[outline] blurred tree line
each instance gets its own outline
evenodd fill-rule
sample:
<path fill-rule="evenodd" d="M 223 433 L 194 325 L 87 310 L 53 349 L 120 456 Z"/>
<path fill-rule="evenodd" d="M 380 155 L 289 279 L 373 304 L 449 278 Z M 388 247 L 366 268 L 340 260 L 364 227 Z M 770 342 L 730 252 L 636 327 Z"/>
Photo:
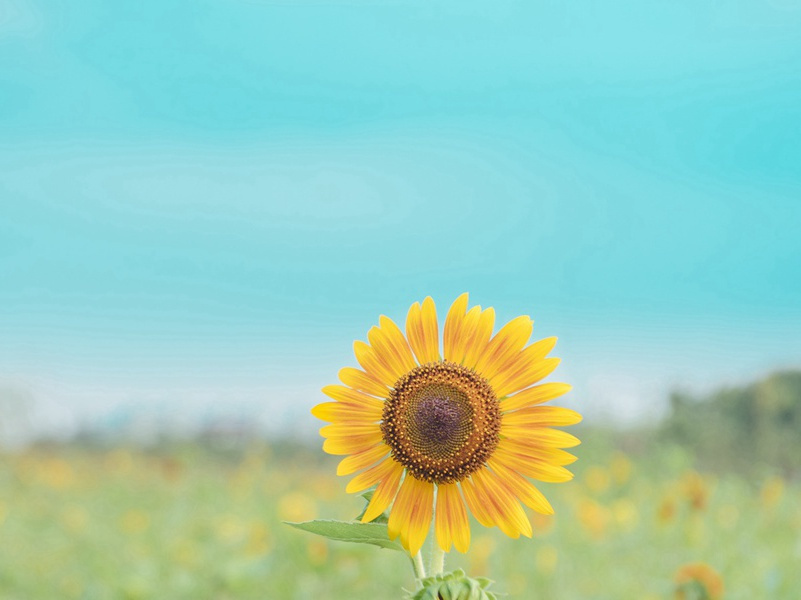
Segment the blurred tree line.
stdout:
<path fill-rule="evenodd" d="M 786 476 L 801 476 L 801 371 L 785 371 L 775 373 L 755 383 L 745 386 L 720 389 L 705 396 L 696 396 L 682 392 L 672 392 L 670 399 L 670 411 L 661 428 L 661 440 L 677 443 L 695 453 L 699 463 L 711 468 L 729 468 L 779 471 Z"/>

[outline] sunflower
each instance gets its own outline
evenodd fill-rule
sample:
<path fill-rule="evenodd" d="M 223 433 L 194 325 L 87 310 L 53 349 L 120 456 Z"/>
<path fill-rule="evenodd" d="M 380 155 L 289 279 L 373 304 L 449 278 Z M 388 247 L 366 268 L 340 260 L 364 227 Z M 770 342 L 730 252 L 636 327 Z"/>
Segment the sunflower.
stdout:
<path fill-rule="evenodd" d="M 467 508 L 484 527 L 498 526 L 509 537 L 532 536 L 532 527 L 521 503 L 542 514 L 553 514 L 552 506 L 528 478 L 549 482 L 563 482 L 573 477 L 565 467 L 576 459 L 563 449 L 580 444 L 576 437 L 553 427 L 579 423 L 581 416 L 570 409 L 540 405 L 572 389 L 565 383 L 535 384 L 554 371 L 560 359 L 547 357 L 557 338 L 548 338 L 527 346 L 534 324 L 528 316 L 515 317 L 493 336 L 494 308 L 468 307 L 468 294 L 462 294 L 450 306 L 444 325 L 441 353 L 435 304 L 430 297 L 411 306 L 406 319 L 406 336 L 392 320 L 383 315 L 367 335 L 369 343 L 354 341 L 355 356 L 362 369 L 346 367 L 338 373 L 343 385 L 330 385 L 321 390 L 334 401 L 316 405 L 311 414 L 331 424 L 320 429 L 326 453 L 347 456 L 338 464 L 337 475 L 356 475 L 345 488 L 352 494 L 377 486 L 361 520 L 371 522 L 391 506 L 388 521 L 389 538 L 399 540 L 413 556 L 421 549 L 433 520 L 437 542 L 441 550 L 466 552 L 471 542 Z"/>

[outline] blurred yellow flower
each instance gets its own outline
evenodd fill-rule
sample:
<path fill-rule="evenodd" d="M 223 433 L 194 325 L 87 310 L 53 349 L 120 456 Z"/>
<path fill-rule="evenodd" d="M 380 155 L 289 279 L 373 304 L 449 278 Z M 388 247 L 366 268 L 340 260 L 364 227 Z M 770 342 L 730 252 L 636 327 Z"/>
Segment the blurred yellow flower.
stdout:
<path fill-rule="evenodd" d="M 493 539 L 486 535 L 479 535 L 473 542 L 469 556 L 471 567 L 471 571 L 476 572 L 485 572 L 488 570 L 487 563 L 495 547 L 495 543 Z"/>
<path fill-rule="evenodd" d="M 146 531 L 150 526 L 151 520 L 148 513 L 139 509 L 131 509 L 124 513 L 120 519 L 120 528 L 124 533 L 131 534 L 137 534 Z"/>
<path fill-rule="evenodd" d="M 197 544 L 187 539 L 181 539 L 174 545 L 172 552 L 172 556 L 176 563 L 184 567 L 192 568 L 198 564 L 200 557 Z"/>
<path fill-rule="evenodd" d="M 217 520 L 216 525 L 216 532 L 218 539 L 226 543 L 231 543 L 238 542 L 244 539 L 247 533 L 248 529 L 247 525 L 238 516 L 229 514 L 230 515 L 224 515 Z"/>
<path fill-rule="evenodd" d="M 719 574 L 711 567 L 704 563 L 693 563 L 682 566 L 676 573 L 674 579 L 676 586 L 675 596 L 677 600 L 717 600 L 722 598 L 724 590 L 723 581 Z"/>
<path fill-rule="evenodd" d="M 632 470 L 632 464 L 629 458 L 621 452 L 615 452 L 611 460 L 609 468 L 612 478 L 617 485 L 623 485 L 630 479 Z"/>
<path fill-rule="evenodd" d="M 784 492 L 785 486 L 784 480 L 781 477 L 775 476 L 768 479 L 763 485 L 760 494 L 760 500 L 764 509 L 773 509 L 780 502 Z"/>
<path fill-rule="evenodd" d="M 609 471 L 602 467 L 598 466 L 592 466 L 585 471 L 584 479 L 587 487 L 593 494 L 600 494 L 606 491 L 610 485 L 610 476 Z"/>
<path fill-rule="evenodd" d="M 578 515 L 579 520 L 587 532 L 592 536 L 599 539 L 605 535 L 608 523 L 610 517 L 608 509 L 592 499 L 586 498 L 579 504 Z"/>
<path fill-rule="evenodd" d="M 613 502 L 611 507 L 611 511 L 617 525 L 624 531 L 630 531 L 634 529 L 639 522 L 639 511 L 636 504 L 630 498 L 621 498 Z"/>
<path fill-rule="evenodd" d="M 676 515 L 677 506 L 677 502 L 674 496 L 670 495 L 666 495 L 662 500 L 657 511 L 657 519 L 662 524 L 668 523 L 674 519 Z"/>
<path fill-rule="evenodd" d="M 325 563 L 328 557 L 328 546 L 322 539 L 312 539 L 307 542 L 306 553 L 310 563 L 315 566 L 319 566 Z"/>
<path fill-rule="evenodd" d="M 106 454 L 105 465 L 106 470 L 114 474 L 126 474 L 133 469 L 134 459 L 130 451 L 123 449 L 117 449 Z"/>
<path fill-rule="evenodd" d="M 553 574 L 556 569 L 558 561 L 558 552 L 556 548 L 550 545 L 543 545 L 538 548 L 535 558 L 536 569 L 543 574 L 548 575 Z"/>
<path fill-rule="evenodd" d="M 531 514 L 532 524 L 534 535 L 540 537 L 545 537 L 554 529 L 555 519 L 553 515 L 547 515 L 535 512 Z"/>
<path fill-rule="evenodd" d="M 248 539 L 244 550 L 246 555 L 251 557 L 260 556 L 267 554 L 271 547 L 269 530 L 265 524 L 260 522 L 250 524 Z"/>
<path fill-rule="evenodd" d="M 73 485 L 75 481 L 75 475 L 72 467 L 66 460 L 59 458 L 51 458 L 44 461 L 40 464 L 39 473 L 40 479 L 47 485 L 55 489 L 60 490 L 64 489 Z"/>
<path fill-rule="evenodd" d="M 312 497 L 302 492 L 297 491 L 284 494 L 279 500 L 277 508 L 279 519 L 286 521 L 295 522 L 315 519 L 317 515 L 317 508 L 316 503 Z"/>
<path fill-rule="evenodd" d="M 692 508 L 699 511 L 704 510 L 707 505 L 709 494 L 709 487 L 703 476 L 696 471 L 689 471 L 684 477 L 681 484 L 683 493 Z"/>

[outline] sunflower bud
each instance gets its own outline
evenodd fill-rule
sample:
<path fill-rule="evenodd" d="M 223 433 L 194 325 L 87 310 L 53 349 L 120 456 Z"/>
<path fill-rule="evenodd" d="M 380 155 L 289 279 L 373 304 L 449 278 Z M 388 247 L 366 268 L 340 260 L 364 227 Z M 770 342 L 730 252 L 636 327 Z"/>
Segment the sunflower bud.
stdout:
<path fill-rule="evenodd" d="M 486 590 L 492 582 L 488 579 L 480 577 L 476 578 L 467 577 L 463 570 L 459 569 L 453 572 L 426 578 L 421 581 L 423 588 L 419 590 L 412 596 L 410 600 L 498 600 L 493 593 Z"/>

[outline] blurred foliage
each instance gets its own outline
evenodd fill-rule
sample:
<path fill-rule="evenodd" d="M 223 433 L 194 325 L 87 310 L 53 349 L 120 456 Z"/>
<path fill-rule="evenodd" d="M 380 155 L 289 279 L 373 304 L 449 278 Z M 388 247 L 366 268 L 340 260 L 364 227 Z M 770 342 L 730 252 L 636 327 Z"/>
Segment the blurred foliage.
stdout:
<path fill-rule="evenodd" d="M 316 449 L 263 443 L 211 444 L 196 441 L 161 445 L 155 448 L 82 446 L 77 444 L 39 446 L 0 456 L 0 598 L 10 600 L 81 599 L 262 600 L 266 598 L 327 600 L 397 598 L 413 586 L 409 564 L 397 552 L 334 542 L 285 526 L 282 522 L 320 518 L 351 519 L 363 508 L 364 498 L 344 493 L 346 478 L 334 476 L 336 460 Z M 514 540 L 473 522 L 470 553 L 448 555 L 447 569 L 463 568 L 472 576 L 486 575 L 497 581 L 493 589 L 511 598 L 673 600 L 676 574 L 685 563 L 705 562 L 726 581 L 726 600 L 801 597 L 798 563 L 801 546 L 801 486 L 778 475 L 753 478 L 734 472 L 715 475 L 697 469 L 692 453 L 674 444 L 648 447 L 645 451 L 624 452 L 616 447 L 617 432 L 584 429 L 575 467 L 576 479 L 568 484 L 540 485 L 557 512 L 551 518 L 530 512 L 535 538 Z"/>
<path fill-rule="evenodd" d="M 745 470 L 749 472 L 776 470 L 787 476 L 798 476 L 801 472 L 801 371 L 787 371 L 773 374 L 755 384 L 718 390 L 706 396 L 697 397 L 687 393 L 674 392 L 670 399 L 670 412 L 661 429 L 661 440 L 676 443 L 695 454 L 700 464 L 711 468 Z"/>

